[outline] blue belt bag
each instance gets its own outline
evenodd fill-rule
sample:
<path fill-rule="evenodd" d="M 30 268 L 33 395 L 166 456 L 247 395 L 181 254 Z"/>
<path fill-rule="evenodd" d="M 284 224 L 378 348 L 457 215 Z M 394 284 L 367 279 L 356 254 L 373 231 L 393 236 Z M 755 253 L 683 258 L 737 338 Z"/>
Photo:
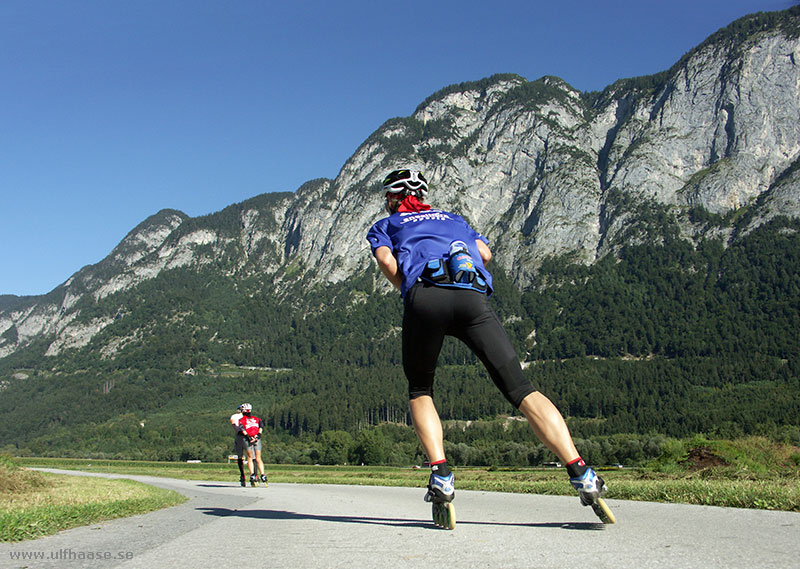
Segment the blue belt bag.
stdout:
<path fill-rule="evenodd" d="M 436 286 L 455 288 L 469 289 L 484 293 L 488 290 L 487 284 L 475 267 L 474 261 L 463 241 L 454 241 L 450 247 L 450 255 L 446 258 L 429 261 L 421 276 L 422 280 Z"/>

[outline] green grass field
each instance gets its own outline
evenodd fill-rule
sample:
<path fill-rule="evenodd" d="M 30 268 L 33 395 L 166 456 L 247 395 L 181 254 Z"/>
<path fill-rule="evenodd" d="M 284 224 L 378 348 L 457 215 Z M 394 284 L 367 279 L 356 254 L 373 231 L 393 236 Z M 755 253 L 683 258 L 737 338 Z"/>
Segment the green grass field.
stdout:
<path fill-rule="evenodd" d="M 771 443 L 763 439 L 748 439 L 735 443 L 702 441 L 706 453 L 717 458 L 713 466 L 687 466 L 684 453 L 678 452 L 647 468 L 637 469 L 599 469 L 609 488 L 608 498 L 793 511 L 800 511 L 800 484 L 797 449 Z M 427 471 L 409 468 L 387 467 L 266 465 L 270 482 L 321 484 L 343 484 L 416 487 L 423 488 L 427 481 Z M 137 474 L 210 481 L 238 481 L 238 470 L 235 464 L 217 463 L 194 464 L 104 460 L 21 458 L 24 465 L 126 474 Z M 557 495 L 575 495 L 562 468 L 515 469 L 476 467 L 455 468 L 458 489 Z"/>
<path fill-rule="evenodd" d="M 0 456 L 0 541 L 18 541 L 50 535 L 59 531 L 100 521 L 143 513 L 183 503 L 187 499 L 178 493 L 153 487 L 130 480 L 112 480 L 42 473 L 21 468 L 16 462 Z"/>

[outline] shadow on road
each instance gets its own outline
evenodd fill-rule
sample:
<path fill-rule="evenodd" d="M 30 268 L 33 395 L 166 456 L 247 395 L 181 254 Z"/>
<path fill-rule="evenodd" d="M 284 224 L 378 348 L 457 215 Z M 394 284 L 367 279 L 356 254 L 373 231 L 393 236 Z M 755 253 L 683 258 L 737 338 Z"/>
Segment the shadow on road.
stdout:
<path fill-rule="evenodd" d="M 279 510 L 244 510 L 210 507 L 202 507 L 196 509 L 207 515 L 221 517 L 233 516 L 258 519 L 273 520 L 312 520 L 336 523 L 349 523 L 383 525 L 399 527 L 415 527 L 438 530 L 430 520 L 349 516 L 339 516 L 301 513 Z M 552 528 L 585 531 L 597 531 L 605 529 L 605 525 L 600 523 L 564 522 L 532 523 L 492 522 L 480 522 L 459 520 L 457 525 L 510 526 L 540 528 Z"/>

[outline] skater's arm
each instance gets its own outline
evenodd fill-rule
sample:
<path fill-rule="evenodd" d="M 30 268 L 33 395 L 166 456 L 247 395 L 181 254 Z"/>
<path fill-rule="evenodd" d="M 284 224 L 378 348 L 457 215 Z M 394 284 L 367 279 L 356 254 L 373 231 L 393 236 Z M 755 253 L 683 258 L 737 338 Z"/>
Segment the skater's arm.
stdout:
<path fill-rule="evenodd" d="M 390 248 L 386 246 L 382 246 L 375 250 L 374 255 L 381 271 L 384 275 L 396 288 L 400 289 L 402 284 L 402 278 L 397 261 Z"/>
<path fill-rule="evenodd" d="M 483 241 L 479 239 L 476 239 L 476 243 L 482 260 L 483 260 L 484 266 L 488 264 L 492 258 L 492 253 L 488 245 Z"/>

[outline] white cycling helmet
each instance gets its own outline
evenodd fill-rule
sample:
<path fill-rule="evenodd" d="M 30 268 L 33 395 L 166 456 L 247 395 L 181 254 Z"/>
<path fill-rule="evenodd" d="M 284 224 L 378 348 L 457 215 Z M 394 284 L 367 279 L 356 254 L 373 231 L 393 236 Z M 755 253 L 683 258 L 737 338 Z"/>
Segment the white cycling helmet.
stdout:
<path fill-rule="evenodd" d="M 427 181 L 422 172 L 417 170 L 404 169 L 390 172 L 383 181 L 383 189 L 385 193 L 411 195 L 415 196 L 419 199 L 423 199 L 427 196 L 428 190 L 428 186 Z"/>

